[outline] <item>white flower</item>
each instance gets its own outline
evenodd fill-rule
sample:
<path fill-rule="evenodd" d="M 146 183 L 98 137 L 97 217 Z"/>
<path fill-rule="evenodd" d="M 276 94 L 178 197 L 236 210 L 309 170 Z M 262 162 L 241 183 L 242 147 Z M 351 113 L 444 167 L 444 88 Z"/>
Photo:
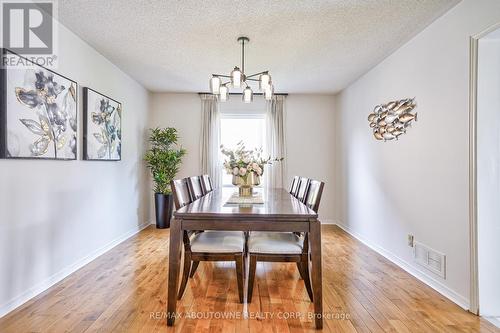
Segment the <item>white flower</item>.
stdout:
<path fill-rule="evenodd" d="M 233 175 L 237 176 L 239 173 L 239 169 L 238 167 L 234 167 L 232 170 Z"/>
<path fill-rule="evenodd" d="M 251 160 L 249 156 L 244 156 L 243 159 L 243 163 L 247 164 L 250 163 Z"/>
<path fill-rule="evenodd" d="M 256 170 L 259 169 L 259 165 L 258 164 L 254 162 L 253 164 L 252 162 L 252 169 Z"/>
<path fill-rule="evenodd" d="M 239 175 L 241 176 L 245 176 L 247 172 L 247 169 L 243 167 L 242 166 L 239 170 Z"/>

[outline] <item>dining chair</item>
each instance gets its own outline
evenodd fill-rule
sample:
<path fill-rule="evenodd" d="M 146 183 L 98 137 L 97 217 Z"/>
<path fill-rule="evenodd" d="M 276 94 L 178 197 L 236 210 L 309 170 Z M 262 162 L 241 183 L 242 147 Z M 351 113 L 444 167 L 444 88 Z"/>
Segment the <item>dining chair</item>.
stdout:
<path fill-rule="evenodd" d="M 201 177 L 200 175 L 201 181 L 202 189 L 205 195 L 206 194 L 210 192 L 214 190 L 213 189 L 211 178 L 210 179 L 209 175 L 202 175 Z"/>
<path fill-rule="evenodd" d="M 299 187 L 299 181 L 300 177 L 298 176 L 294 176 L 294 177 L 291 184 L 289 189 L 289 193 L 294 196 L 296 195 L 298 187 Z"/>
<path fill-rule="evenodd" d="M 188 183 L 188 179 L 186 178 L 182 178 L 184 179 L 172 180 L 171 185 L 171 189 L 173 194 L 175 209 L 179 209 L 183 207 L 192 202 L 191 196 L 189 190 Z"/>
<path fill-rule="evenodd" d="M 200 198 L 204 195 L 202 188 L 201 182 L 201 178 L 198 176 L 192 176 L 188 178 L 188 186 L 190 195 L 192 200 L 196 200 Z"/>
<path fill-rule="evenodd" d="M 249 269 L 247 302 L 250 303 L 252 299 L 256 268 L 257 261 L 272 262 L 296 262 L 298 270 L 305 284 L 306 290 L 312 303 L 313 297 L 309 268 L 309 234 L 301 235 L 291 232 L 251 232 L 249 236 L 248 243 Z M 317 213 L 319 207 L 324 186 L 323 182 L 312 180 L 308 180 L 307 193 L 305 197 L 305 205 Z"/>
<path fill-rule="evenodd" d="M 299 183 L 295 197 L 300 201 L 304 203 L 307 194 L 307 190 L 309 185 L 310 179 L 304 177 L 300 177 L 299 179 Z"/>
<path fill-rule="evenodd" d="M 324 187 L 324 182 L 322 182 L 315 180 L 310 180 L 309 184 L 305 201 L 305 205 L 312 210 L 317 213 L 318 212 Z"/>
<path fill-rule="evenodd" d="M 184 264 L 183 273 L 180 286 L 177 297 L 180 301 L 186 288 L 189 277 L 193 277 L 195 273 L 200 261 L 235 261 L 239 299 L 243 304 L 244 266 L 244 250 L 245 242 L 244 233 L 240 231 L 213 231 L 195 232 L 184 231 L 183 235 L 184 251 Z M 172 180 L 171 185 L 175 206 L 177 210 L 193 202 L 194 201 L 189 194 L 188 179 Z"/>

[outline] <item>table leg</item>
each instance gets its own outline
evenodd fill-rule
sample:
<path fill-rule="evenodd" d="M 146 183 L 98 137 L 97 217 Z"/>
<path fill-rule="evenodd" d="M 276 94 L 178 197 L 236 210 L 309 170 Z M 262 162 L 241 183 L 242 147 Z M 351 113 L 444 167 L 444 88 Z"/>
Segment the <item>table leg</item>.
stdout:
<path fill-rule="evenodd" d="M 181 220 L 176 219 L 172 219 L 170 226 L 169 257 L 168 272 L 168 289 L 167 312 L 167 325 L 171 326 L 174 324 L 176 316 L 176 310 L 177 294 L 179 273 L 182 232 L 181 227 Z"/>
<path fill-rule="evenodd" d="M 312 273 L 311 271 L 312 278 L 315 319 L 315 324 L 317 329 L 323 329 L 323 322 L 322 289 L 322 270 L 321 237 L 321 225 L 320 221 L 310 221 L 310 235 L 309 235 L 311 255 L 312 259 Z"/>

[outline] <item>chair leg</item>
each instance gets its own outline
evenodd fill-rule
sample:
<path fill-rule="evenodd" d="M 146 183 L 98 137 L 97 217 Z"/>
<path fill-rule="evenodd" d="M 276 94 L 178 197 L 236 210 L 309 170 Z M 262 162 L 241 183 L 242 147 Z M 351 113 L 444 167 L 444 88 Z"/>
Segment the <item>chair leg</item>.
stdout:
<path fill-rule="evenodd" d="M 255 255 L 250 254 L 249 267 L 248 288 L 247 303 L 251 303 L 252 299 L 253 290 L 255 277 L 257 258 Z"/>
<path fill-rule="evenodd" d="M 297 268 L 300 274 L 300 278 L 304 280 L 305 280 L 305 275 L 303 267 L 301 262 L 296 262 Z"/>
<path fill-rule="evenodd" d="M 313 301 L 313 294 L 312 287 L 310 279 L 309 264 L 309 263 L 306 259 L 305 263 L 304 261 L 296 264 L 298 267 L 300 263 L 300 266 L 299 270 L 300 272 L 302 267 L 303 274 L 302 272 L 301 274 L 304 281 L 307 292 L 312 303 Z"/>
<path fill-rule="evenodd" d="M 244 303 L 244 282 L 243 261 L 243 254 L 237 254 L 239 255 L 235 255 L 236 269 L 237 279 L 238 291 L 240 303 Z"/>
<path fill-rule="evenodd" d="M 199 261 L 193 261 L 191 268 L 190 274 L 189 276 L 191 279 L 194 275 L 198 267 L 199 263 Z"/>
<path fill-rule="evenodd" d="M 191 266 L 191 254 L 189 251 L 185 251 L 184 262 L 184 267 L 180 288 L 178 294 L 178 299 L 179 301 L 182 297 L 184 292 L 188 281 L 189 274 Z"/>

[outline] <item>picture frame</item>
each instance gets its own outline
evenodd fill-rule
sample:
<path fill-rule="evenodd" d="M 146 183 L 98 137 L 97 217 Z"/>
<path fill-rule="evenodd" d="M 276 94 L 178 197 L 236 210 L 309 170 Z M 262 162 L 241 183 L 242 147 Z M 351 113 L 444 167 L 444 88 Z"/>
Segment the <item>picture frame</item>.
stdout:
<path fill-rule="evenodd" d="M 121 130 L 122 114 L 122 104 L 114 99 L 107 96 L 88 87 L 83 87 L 83 159 L 90 161 L 121 161 L 121 152 L 122 134 Z"/>
<path fill-rule="evenodd" d="M 0 70 L 0 158 L 11 159 L 76 160 L 78 155 L 78 83 L 73 80 L 54 71 L 39 65 L 20 55 L 7 49 L 3 48 L 0 53 L 2 66 Z M 25 66 L 13 67 L 3 66 L 5 57 L 12 57 Z"/>

